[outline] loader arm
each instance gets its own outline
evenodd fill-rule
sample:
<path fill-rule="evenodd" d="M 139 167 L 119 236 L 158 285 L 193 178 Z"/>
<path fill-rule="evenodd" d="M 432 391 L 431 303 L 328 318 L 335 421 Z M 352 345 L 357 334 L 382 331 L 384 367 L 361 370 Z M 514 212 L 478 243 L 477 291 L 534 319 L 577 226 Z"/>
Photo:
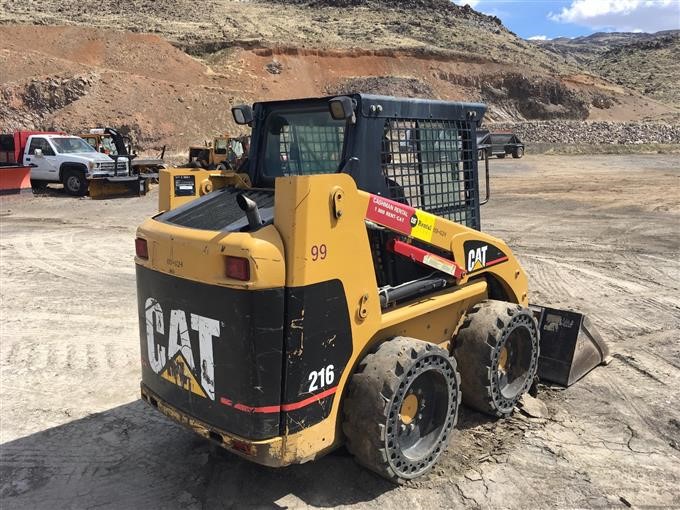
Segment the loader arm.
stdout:
<path fill-rule="evenodd" d="M 496 283 L 500 284 L 505 295 L 504 300 L 528 306 L 527 285 L 526 275 L 510 249 L 502 240 L 460 224 L 396 201 L 361 191 L 357 191 L 366 205 L 366 222 L 370 229 L 374 225 L 401 235 L 408 239 L 408 243 L 396 240 L 391 244 L 390 249 L 395 252 L 423 265 L 454 277 L 458 285 L 464 285 L 477 278 L 487 275 L 492 275 Z M 454 258 L 450 259 L 413 245 L 413 241 L 418 241 L 451 253 Z"/>

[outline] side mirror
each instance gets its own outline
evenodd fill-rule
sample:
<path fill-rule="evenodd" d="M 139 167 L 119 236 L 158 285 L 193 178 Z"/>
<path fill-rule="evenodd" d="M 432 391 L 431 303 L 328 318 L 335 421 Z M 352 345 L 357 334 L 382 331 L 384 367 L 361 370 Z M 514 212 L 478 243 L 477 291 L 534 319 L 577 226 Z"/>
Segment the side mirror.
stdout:
<path fill-rule="evenodd" d="M 253 120 L 253 111 L 251 106 L 247 105 L 238 105 L 231 108 L 234 120 L 238 125 L 242 125 L 251 124 Z"/>
<path fill-rule="evenodd" d="M 354 115 L 354 101 L 349 96 L 340 96 L 329 100 L 329 108 L 331 116 L 335 120 L 344 120 L 351 119 Z"/>
<path fill-rule="evenodd" d="M 34 154 L 36 157 L 41 158 L 43 157 L 43 153 L 42 149 L 37 148 L 36 150 L 35 148 Z"/>

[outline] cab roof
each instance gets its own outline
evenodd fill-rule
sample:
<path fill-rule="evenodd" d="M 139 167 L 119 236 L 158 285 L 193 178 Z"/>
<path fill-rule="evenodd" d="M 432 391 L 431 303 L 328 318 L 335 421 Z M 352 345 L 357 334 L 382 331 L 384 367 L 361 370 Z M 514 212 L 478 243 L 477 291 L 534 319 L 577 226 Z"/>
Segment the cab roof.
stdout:
<path fill-rule="evenodd" d="M 479 103 L 446 101 L 442 100 L 409 98 L 360 93 L 344 94 L 354 99 L 357 104 L 356 113 L 368 118 L 405 118 L 443 120 L 467 120 L 474 119 L 480 122 L 486 111 L 486 105 Z M 309 106 L 329 101 L 338 95 L 309 98 L 259 102 L 254 104 L 268 110 L 294 105 Z"/>

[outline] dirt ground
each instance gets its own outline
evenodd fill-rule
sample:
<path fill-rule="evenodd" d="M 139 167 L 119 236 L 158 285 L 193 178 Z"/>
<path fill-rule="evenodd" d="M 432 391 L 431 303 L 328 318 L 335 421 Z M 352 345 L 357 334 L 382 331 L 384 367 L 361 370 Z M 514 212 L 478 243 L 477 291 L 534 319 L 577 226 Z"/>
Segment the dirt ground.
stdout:
<path fill-rule="evenodd" d="M 512 418 L 497 422 L 463 408 L 459 428 L 439 464 L 427 477 L 398 488 L 358 467 L 343 449 L 313 463 L 277 470 L 256 466 L 211 446 L 206 441 L 175 425 L 141 402 L 137 391 L 140 373 L 133 258 L 135 226 L 155 211 L 157 196 L 101 201 L 71 198 L 56 190 L 41 197 L 3 197 L 0 206 L 0 334 L 0 492 L 2 508 L 207 508 L 356 506 L 370 508 L 477 507 L 481 508 L 680 507 L 680 155 L 628 155 L 624 156 L 539 156 L 492 161 L 492 201 L 482 209 L 483 229 L 508 241 L 529 274 L 533 302 L 578 309 L 589 314 L 612 349 L 613 360 L 567 390 L 542 387 L 539 396 L 550 410 L 547 419 L 533 419 L 516 412 Z"/>

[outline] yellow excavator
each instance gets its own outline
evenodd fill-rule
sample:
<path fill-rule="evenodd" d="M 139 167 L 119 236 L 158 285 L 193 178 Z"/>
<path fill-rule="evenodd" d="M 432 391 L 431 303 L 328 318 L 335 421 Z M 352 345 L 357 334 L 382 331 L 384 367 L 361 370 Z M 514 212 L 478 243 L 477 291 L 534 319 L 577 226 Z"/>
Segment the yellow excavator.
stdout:
<path fill-rule="evenodd" d="M 253 129 L 248 164 L 223 176 L 197 175 L 190 169 L 161 170 L 159 193 L 166 194 L 161 213 L 141 224 L 136 235 L 136 265 L 142 370 L 141 397 L 165 415 L 244 458 L 273 467 L 313 460 L 344 444 L 359 463 L 392 481 L 401 482 L 427 473 L 446 448 L 456 424 L 461 403 L 499 418 L 510 415 L 521 397 L 541 378 L 568 386 L 609 356 L 605 345 L 582 314 L 530 305 L 526 274 L 508 244 L 481 231 L 480 207 L 489 199 L 488 162 L 484 199 L 480 195 L 476 130 L 486 110 L 483 105 L 356 94 L 338 97 L 266 102 L 232 108 L 235 121 Z"/>
<path fill-rule="evenodd" d="M 187 166 L 190 167 L 224 171 L 237 169 L 241 164 L 243 160 L 247 156 L 249 148 L 249 136 L 234 136 L 223 135 L 215 137 L 211 142 L 205 142 L 204 146 L 198 145 L 189 147 L 189 160 Z"/>

